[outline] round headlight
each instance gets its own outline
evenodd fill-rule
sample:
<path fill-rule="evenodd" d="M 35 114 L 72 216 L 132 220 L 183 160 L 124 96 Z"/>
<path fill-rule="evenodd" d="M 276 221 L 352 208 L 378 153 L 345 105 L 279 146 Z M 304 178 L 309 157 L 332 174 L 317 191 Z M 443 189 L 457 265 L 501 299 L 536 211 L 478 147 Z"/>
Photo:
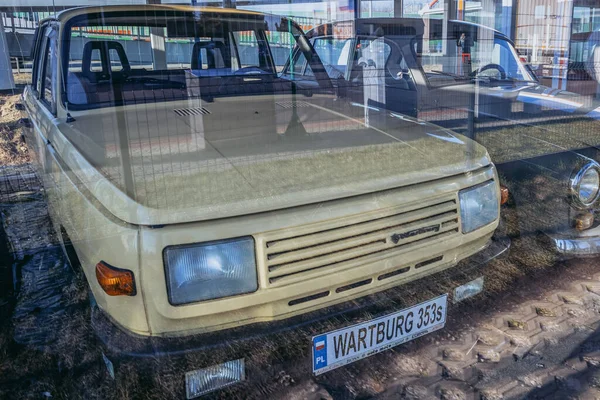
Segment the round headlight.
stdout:
<path fill-rule="evenodd" d="M 587 203 L 589 204 L 593 202 L 597 196 L 600 186 L 600 175 L 598 171 L 594 168 L 590 168 L 583 174 L 579 188 L 579 197 L 583 203 Z"/>
<path fill-rule="evenodd" d="M 578 171 L 571 181 L 571 192 L 579 205 L 585 207 L 590 207 L 597 201 L 600 196 L 600 165 L 594 162 L 590 162 Z"/>

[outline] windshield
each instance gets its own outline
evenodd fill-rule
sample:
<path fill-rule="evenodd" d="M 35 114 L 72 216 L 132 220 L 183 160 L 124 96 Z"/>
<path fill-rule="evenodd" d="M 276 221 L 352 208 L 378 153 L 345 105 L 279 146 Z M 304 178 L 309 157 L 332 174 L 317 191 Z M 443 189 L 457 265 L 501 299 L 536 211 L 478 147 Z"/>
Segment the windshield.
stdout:
<path fill-rule="evenodd" d="M 70 109 L 84 109 L 119 105 L 178 100 L 201 96 L 228 95 L 239 82 L 226 78 L 251 76 L 262 82 L 272 81 L 289 57 L 290 51 L 302 33 L 292 22 L 284 18 L 260 15 L 204 12 L 177 12 L 170 11 L 162 13 L 115 13 L 89 14 L 77 19 L 67 27 L 65 37 L 68 41 L 64 56 L 69 68 L 65 78 L 64 92 Z M 270 90 L 267 85 L 263 85 L 261 90 Z"/>
<path fill-rule="evenodd" d="M 408 89 L 414 86 L 407 60 L 413 60 L 414 65 L 422 69 L 430 86 L 442 86 L 469 83 L 476 79 L 512 82 L 536 82 L 535 78 L 521 61 L 515 49 L 509 41 L 494 34 L 493 30 L 483 29 L 456 33 L 457 39 L 451 36 L 448 40 L 434 39 L 437 27 L 434 23 L 429 32 L 421 33 L 415 30 L 413 35 L 396 34 L 387 26 L 370 36 L 354 35 L 316 35 L 309 33 L 310 40 L 331 79 L 345 78 L 356 83 L 361 71 L 372 70 L 387 83 L 403 85 Z M 306 66 L 306 60 L 301 52 L 297 52 L 289 66 L 285 68 L 284 73 L 288 78 L 298 80 L 312 78 L 311 68 Z M 472 30 L 476 27 L 465 25 Z M 386 34 L 386 30 L 391 31 L 390 35 Z"/>
<path fill-rule="evenodd" d="M 493 31 L 483 30 L 476 31 L 471 30 L 458 31 L 457 38 L 450 38 L 442 40 L 430 40 L 422 37 L 420 41 L 415 40 L 413 47 L 422 68 L 430 85 L 438 86 L 468 82 L 473 78 L 479 78 L 509 81 L 518 81 L 535 82 L 535 79 L 519 58 L 516 51 L 510 42 L 503 38 L 495 35 Z"/>

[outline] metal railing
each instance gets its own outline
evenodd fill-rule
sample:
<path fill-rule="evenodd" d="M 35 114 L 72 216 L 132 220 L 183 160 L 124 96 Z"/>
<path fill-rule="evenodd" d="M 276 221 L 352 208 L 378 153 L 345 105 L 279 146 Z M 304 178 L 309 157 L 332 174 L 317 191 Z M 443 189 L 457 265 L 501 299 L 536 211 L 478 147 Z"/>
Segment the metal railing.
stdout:
<path fill-rule="evenodd" d="M 2 17 L 5 30 L 10 32 L 23 31 L 33 31 L 37 28 L 38 23 L 41 19 L 46 18 L 46 14 L 50 15 L 50 13 L 34 12 L 9 12 L 7 13 L 0 13 Z"/>

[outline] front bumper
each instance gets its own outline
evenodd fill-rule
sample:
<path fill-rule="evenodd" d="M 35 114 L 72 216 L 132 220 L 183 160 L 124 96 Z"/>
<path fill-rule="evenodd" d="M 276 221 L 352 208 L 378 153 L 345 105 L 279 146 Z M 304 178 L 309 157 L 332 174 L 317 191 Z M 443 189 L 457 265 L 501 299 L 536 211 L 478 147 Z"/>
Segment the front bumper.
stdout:
<path fill-rule="evenodd" d="M 263 322 L 217 332 L 178 337 L 163 337 L 135 335 L 123 330 L 110 320 L 109 316 L 96 307 L 92 308 L 92 325 L 105 353 L 110 360 L 119 362 L 124 361 L 168 359 L 168 363 L 184 363 L 181 367 L 188 370 L 217 364 L 228 360 L 246 357 L 264 349 L 269 349 L 269 357 L 275 357 L 280 361 L 286 358 L 306 358 L 307 371 L 310 367 L 310 340 L 312 336 L 346 326 L 372 319 L 410 306 L 444 293 L 448 293 L 451 305 L 453 288 L 482 276 L 482 267 L 494 259 L 506 253 L 510 245 L 509 237 L 495 235 L 481 251 L 470 257 L 461 261 L 454 267 L 396 287 L 340 304 L 286 319 L 272 322 Z M 193 368 L 190 365 L 189 354 L 193 354 Z"/>
<path fill-rule="evenodd" d="M 546 235 L 551 243 L 551 246 L 559 255 L 567 257 L 594 257 L 600 255 L 600 227 L 596 227 L 587 231 L 579 232 L 574 231 L 563 233 L 556 233 L 546 234 Z"/>
<path fill-rule="evenodd" d="M 550 241 L 551 239 L 553 247 L 561 256 L 582 257 L 594 257 L 600 255 L 600 237 L 586 237 L 564 238 L 550 236 Z"/>

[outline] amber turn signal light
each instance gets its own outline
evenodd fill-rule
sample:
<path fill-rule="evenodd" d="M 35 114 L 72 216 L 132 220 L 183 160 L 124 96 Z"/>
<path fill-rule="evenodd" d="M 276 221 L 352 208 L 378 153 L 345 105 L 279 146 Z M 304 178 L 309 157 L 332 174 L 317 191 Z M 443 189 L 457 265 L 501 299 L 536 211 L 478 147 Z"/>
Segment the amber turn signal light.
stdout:
<path fill-rule="evenodd" d="M 573 223 L 576 230 L 582 231 L 588 229 L 593 225 L 594 221 L 594 214 L 592 213 L 583 213 L 585 214 L 580 214 L 576 216 Z"/>
<path fill-rule="evenodd" d="M 500 189 L 501 199 L 500 197 L 501 203 L 501 205 L 503 205 L 507 203 L 509 199 L 509 191 L 507 187 L 502 185 L 501 185 Z"/>
<path fill-rule="evenodd" d="M 104 291 L 110 296 L 132 296 L 136 295 L 136 290 L 133 272 L 129 270 L 117 268 L 108 264 L 101 260 L 96 266 L 96 275 L 98 282 Z"/>

